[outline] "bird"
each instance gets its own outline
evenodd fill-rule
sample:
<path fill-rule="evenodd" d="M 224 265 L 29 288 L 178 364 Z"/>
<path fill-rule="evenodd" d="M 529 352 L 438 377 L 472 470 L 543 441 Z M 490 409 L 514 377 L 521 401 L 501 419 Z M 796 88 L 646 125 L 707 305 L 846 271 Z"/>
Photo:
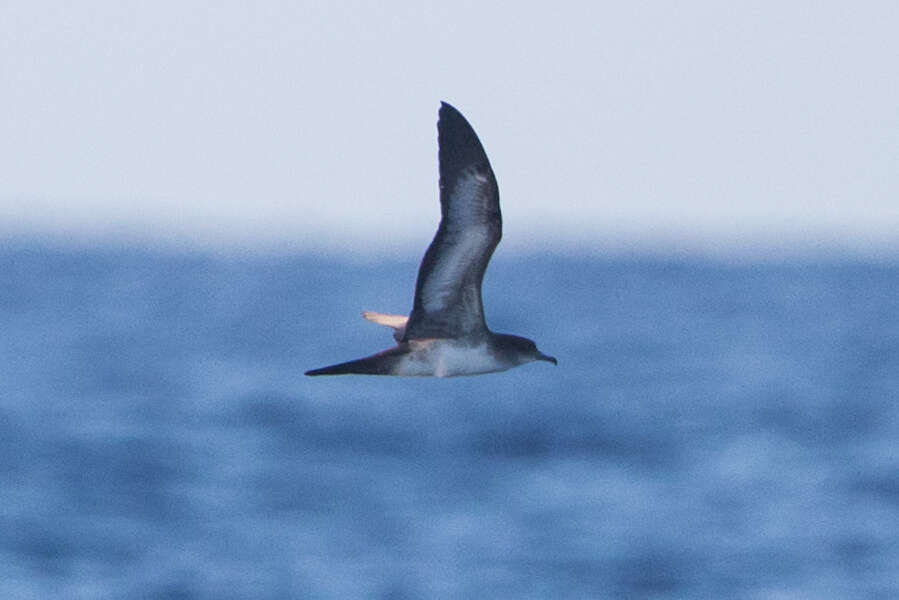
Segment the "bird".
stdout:
<path fill-rule="evenodd" d="M 358 374 L 373 375 L 450 377 L 498 372 L 536 361 L 545 361 L 557 365 L 556 358 L 541 353 L 533 341 L 521 336 L 493 332 L 487 327 L 482 300 L 482 281 L 489 261 L 502 236 L 502 223 L 497 182 L 483 147 L 473 128 L 458 110 L 446 102 L 441 102 L 438 115 L 439 194 L 441 209 L 441 219 L 436 234 L 424 255 L 418 271 L 412 310 L 408 317 L 364 311 L 362 316 L 368 321 L 391 328 L 397 346 L 363 358 L 306 371 L 307 376 Z"/>

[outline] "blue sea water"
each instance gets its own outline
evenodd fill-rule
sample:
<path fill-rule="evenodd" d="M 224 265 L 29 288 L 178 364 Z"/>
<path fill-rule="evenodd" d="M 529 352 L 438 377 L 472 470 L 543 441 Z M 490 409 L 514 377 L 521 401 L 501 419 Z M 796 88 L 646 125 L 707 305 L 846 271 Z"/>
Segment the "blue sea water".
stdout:
<path fill-rule="evenodd" d="M 100 249 L 65 250 L 37 243 L 0 249 L 0 598 L 898 598 L 899 579 L 899 266 L 829 258 L 777 264 L 628 258 L 498 257 L 488 271 L 484 298 L 491 328 L 534 338 L 560 365 L 532 364 L 500 374 L 443 380 L 362 377 L 306 378 L 302 371 L 378 351 L 393 344 L 389 331 L 361 320 L 360 309 L 407 313 L 417 268 L 415 261 L 368 264 L 309 256 L 281 258 Z"/>

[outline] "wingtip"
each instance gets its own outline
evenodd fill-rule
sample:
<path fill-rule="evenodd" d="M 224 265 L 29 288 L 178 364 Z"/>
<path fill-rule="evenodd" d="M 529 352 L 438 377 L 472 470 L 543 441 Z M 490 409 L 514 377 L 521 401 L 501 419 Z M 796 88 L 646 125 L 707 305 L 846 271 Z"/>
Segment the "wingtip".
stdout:
<path fill-rule="evenodd" d="M 461 116 L 460 111 L 451 104 L 445 101 L 440 102 L 439 116 L 443 116 L 449 113 L 457 114 Z"/>
<path fill-rule="evenodd" d="M 341 364 L 337 365 L 308 370 L 303 375 L 312 377 L 328 375 L 337 375 L 346 374 L 350 372 L 337 367 L 342 367 L 345 365 Z"/>
<path fill-rule="evenodd" d="M 442 101 L 437 124 L 441 185 L 451 186 L 462 170 L 469 167 L 485 165 L 489 168 L 489 162 L 483 147 L 471 124 L 460 111 L 445 101 Z"/>

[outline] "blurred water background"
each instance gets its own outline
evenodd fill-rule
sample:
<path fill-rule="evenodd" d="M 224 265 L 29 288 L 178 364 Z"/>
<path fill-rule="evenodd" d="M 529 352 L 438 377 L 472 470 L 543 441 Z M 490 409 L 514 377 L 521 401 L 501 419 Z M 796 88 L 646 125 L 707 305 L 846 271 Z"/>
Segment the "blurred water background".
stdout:
<path fill-rule="evenodd" d="M 445 380 L 360 377 L 305 378 L 303 370 L 369 354 L 392 345 L 389 331 L 362 321 L 360 309 L 403 313 L 409 310 L 418 262 L 387 260 L 371 264 L 310 256 L 273 257 L 110 249 L 66 249 L 38 243 L 15 243 L 0 249 L 0 598 L 899 598 L 899 265 L 833 257 L 782 262 L 620 257 L 498 257 L 488 270 L 484 296 L 491 328 L 532 337 L 560 366 L 538 363 L 500 374 Z"/>

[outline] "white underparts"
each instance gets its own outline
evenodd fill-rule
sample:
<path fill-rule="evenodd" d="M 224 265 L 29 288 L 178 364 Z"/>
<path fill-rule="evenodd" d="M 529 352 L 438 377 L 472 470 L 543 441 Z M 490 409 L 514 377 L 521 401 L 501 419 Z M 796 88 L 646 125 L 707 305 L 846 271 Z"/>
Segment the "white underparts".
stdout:
<path fill-rule="evenodd" d="M 473 346 L 453 340 L 443 339 L 411 340 L 412 351 L 397 365 L 395 374 L 403 376 L 428 376 L 447 377 L 479 374 L 506 370 L 514 365 L 496 360 L 496 356 L 489 350 L 486 343 L 477 346 Z"/>

